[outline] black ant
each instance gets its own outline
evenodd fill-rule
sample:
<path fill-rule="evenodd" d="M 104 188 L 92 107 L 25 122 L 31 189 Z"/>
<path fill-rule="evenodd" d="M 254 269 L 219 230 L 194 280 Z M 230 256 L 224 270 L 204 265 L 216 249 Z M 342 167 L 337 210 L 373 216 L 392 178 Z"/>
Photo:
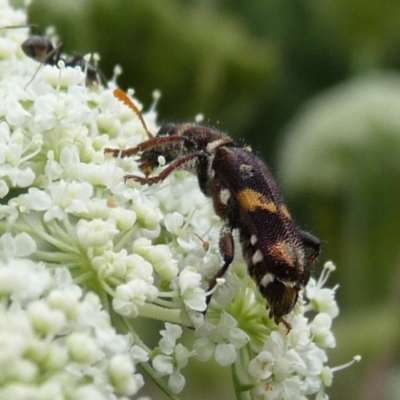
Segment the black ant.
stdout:
<path fill-rule="evenodd" d="M 78 55 L 69 56 L 62 54 L 63 47 L 63 43 L 59 43 L 56 47 L 49 38 L 38 34 L 33 34 L 26 39 L 21 45 L 22 50 L 27 56 L 40 63 L 46 65 L 58 66 L 59 61 L 63 61 L 66 68 L 67 67 L 79 67 L 86 74 L 86 83 L 88 86 L 102 83 L 107 87 L 105 76 L 97 67 L 86 60 L 84 56 Z M 23 25 L 19 26 L 8 26 L 1 29 L 9 29 L 27 27 L 34 27 L 39 28 L 35 25 Z"/>

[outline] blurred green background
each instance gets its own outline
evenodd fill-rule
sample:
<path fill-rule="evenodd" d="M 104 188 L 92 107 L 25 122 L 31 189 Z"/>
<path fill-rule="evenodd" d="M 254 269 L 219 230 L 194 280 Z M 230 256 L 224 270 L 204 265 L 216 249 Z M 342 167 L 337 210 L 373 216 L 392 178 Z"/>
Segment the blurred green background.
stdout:
<path fill-rule="evenodd" d="M 137 97 L 149 108 L 153 89 L 160 89 L 163 95 L 158 107 L 159 123 L 192 120 L 199 111 L 205 115 L 205 123 L 216 126 L 252 147 L 268 161 L 282 187 L 284 196 L 299 225 L 323 239 L 323 249 L 316 275 L 324 261 L 332 259 L 338 267 L 329 282 L 330 286 L 340 283 L 337 295 L 341 313 L 333 325 L 338 347 L 330 352 L 330 366 L 344 364 L 357 354 L 364 356 L 362 362 L 335 374 L 333 387 L 328 390 L 331 399 L 400 399 L 400 256 L 399 252 L 400 224 L 400 0 L 270 0 L 34 0 L 29 10 L 30 22 L 38 24 L 43 30 L 50 25 L 55 27 L 67 53 L 98 52 L 101 56 L 100 68 L 110 79 L 115 64 L 120 64 L 124 72 L 117 80 L 122 88 L 134 87 Z M 191 376 L 182 398 L 194 399 L 193 387 L 200 398 L 232 398 L 233 394 L 225 391 L 230 384 L 230 375 L 218 375 L 199 363 L 197 373 Z M 155 399 L 165 398 L 156 390 L 152 395 Z"/>

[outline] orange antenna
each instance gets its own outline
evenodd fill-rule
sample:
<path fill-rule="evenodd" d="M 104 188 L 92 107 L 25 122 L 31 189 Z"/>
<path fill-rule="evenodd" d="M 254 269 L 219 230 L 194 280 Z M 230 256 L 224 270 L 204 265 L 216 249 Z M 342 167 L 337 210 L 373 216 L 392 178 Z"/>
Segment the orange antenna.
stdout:
<path fill-rule="evenodd" d="M 116 88 L 113 92 L 114 96 L 122 102 L 132 110 L 137 116 L 141 122 L 149 138 L 150 139 L 154 138 L 154 135 L 148 129 L 142 114 L 141 112 L 124 91 L 118 88 Z"/>

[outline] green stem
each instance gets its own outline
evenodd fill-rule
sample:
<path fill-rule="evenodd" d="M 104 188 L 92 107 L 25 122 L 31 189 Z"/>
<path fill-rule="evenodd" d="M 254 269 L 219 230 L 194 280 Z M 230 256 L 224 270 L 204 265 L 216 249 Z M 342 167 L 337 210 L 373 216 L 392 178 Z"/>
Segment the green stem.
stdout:
<path fill-rule="evenodd" d="M 102 305 L 107 314 L 111 316 L 112 311 L 112 307 L 110 307 L 110 303 L 109 298 L 107 295 L 107 293 L 102 290 L 99 290 L 98 293 Z"/>
<path fill-rule="evenodd" d="M 125 245 L 129 238 L 133 235 L 134 231 L 134 229 L 130 229 L 130 230 L 121 235 L 121 237 L 115 242 L 114 247 L 114 251 L 117 252 L 121 251 L 122 247 L 123 249 Z"/>
<path fill-rule="evenodd" d="M 164 380 L 161 379 L 158 375 L 156 371 L 147 363 L 142 363 L 138 364 L 139 369 L 149 377 L 159 388 L 169 399 L 174 400 L 181 400 L 177 396 L 172 393 L 171 392 Z"/>
<path fill-rule="evenodd" d="M 174 309 L 169 309 L 152 304 L 147 303 L 140 308 L 140 316 L 157 320 L 166 321 L 177 324 L 182 324 L 180 316 L 180 310 Z"/>
<path fill-rule="evenodd" d="M 52 263 L 67 264 L 75 264 L 77 260 L 75 255 L 67 254 L 59 252 L 36 251 L 34 254 L 35 258 L 41 261 Z"/>
<path fill-rule="evenodd" d="M 150 353 L 151 349 L 146 345 L 136 333 L 133 328 L 128 322 L 126 319 L 117 314 L 112 310 L 109 311 L 113 313 L 113 321 L 115 321 L 117 330 L 120 331 L 123 327 L 123 332 L 127 331 L 132 335 L 134 343 L 140 347 L 148 353 Z"/>
<path fill-rule="evenodd" d="M 55 237 L 51 235 L 46 233 L 43 229 L 38 229 L 32 225 L 27 217 L 23 217 L 26 224 L 30 227 L 32 234 L 39 237 L 45 241 L 51 244 L 62 251 L 66 253 L 79 254 L 76 248 L 66 245 L 68 239 L 65 235 L 65 233 L 56 228 L 55 230 L 60 231 L 57 233 L 61 233 L 63 237 L 64 236 L 63 240 L 66 239 L 65 242 L 55 239 Z M 58 224 L 52 224 L 54 229 Z M 26 232 L 26 225 L 24 228 Z"/>
<path fill-rule="evenodd" d="M 69 220 L 68 214 L 65 214 L 63 220 L 63 224 L 65 228 L 65 230 L 60 230 L 66 233 L 70 241 L 72 241 L 72 243 L 77 242 L 78 242 L 76 235 L 76 230 L 73 228 L 72 227 Z"/>
<path fill-rule="evenodd" d="M 157 298 L 154 302 L 153 304 L 156 304 L 162 307 L 169 308 L 173 307 L 172 303 L 171 302 L 171 301 L 164 300 Z M 160 297 L 160 294 L 159 295 Z"/>
<path fill-rule="evenodd" d="M 250 391 L 252 389 L 256 386 L 250 383 L 244 383 L 248 378 L 247 370 L 252 354 L 250 344 L 245 345 L 247 346 L 242 347 L 238 353 L 238 357 L 235 363 L 233 364 L 231 369 L 232 373 L 232 378 L 234 389 L 236 394 L 237 400 L 252 400 L 252 395 Z"/>
<path fill-rule="evenodd" d="M 78 285 L 82 285 L 85 282 L 93 279 L 93 272 L 91 271 L 90 271 L 80 274 L 74 278 L 74 283 Z M 102 291 L 97 291 L 97 293 L 100 293 Z"/>
<path fill-rule="evenodd" d="M 166 383 L 153 368 L 146 362 L 138 364 L 138 367 L 142 373 L 146 374 L 160 389 L 169 399 L 174 400 L 179 400 L 179 397 L 173 394 Z M 126 332 L 127 331 L 132 335 L 134 343 L 143 349 L 149 354 L 151 353 L 151 349 L 146 346 L 145 344 L 136 333 L 126 319 L 117 314 L 113 312 L 112 320 L 113 320 L 118 331 Z"/>
<path fill-rule="evenodd" d="M 59 238 L 58 242 L 61 242 L 62 245 L 65 245 L 73 249 L 78 253 L 79 252 L 76 245 L 73 240 L 74 237 L 75 239 L 75 235 L 68 232 L 65 227 L 65 222 L 63 222 L 64 227 L 61 227 L 57 221 L 53 220 L 48 224 L 49 230 L 50 230 Z M 69 245 L 72 244 L 72 246 Z"/>

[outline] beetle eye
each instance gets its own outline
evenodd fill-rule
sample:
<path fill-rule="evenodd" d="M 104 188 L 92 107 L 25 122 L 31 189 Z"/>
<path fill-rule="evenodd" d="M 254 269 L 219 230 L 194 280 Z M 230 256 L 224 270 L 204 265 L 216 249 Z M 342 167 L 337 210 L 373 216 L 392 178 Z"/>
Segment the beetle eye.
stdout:
<path fill-rule="evenodd" d="M 166 136 L 170 133 L 168 132 L 176 125 L 173 123 L 167 123 L 163 125 L 162 125 L 158 132 L 157 131 L 157 136 Z"/>

